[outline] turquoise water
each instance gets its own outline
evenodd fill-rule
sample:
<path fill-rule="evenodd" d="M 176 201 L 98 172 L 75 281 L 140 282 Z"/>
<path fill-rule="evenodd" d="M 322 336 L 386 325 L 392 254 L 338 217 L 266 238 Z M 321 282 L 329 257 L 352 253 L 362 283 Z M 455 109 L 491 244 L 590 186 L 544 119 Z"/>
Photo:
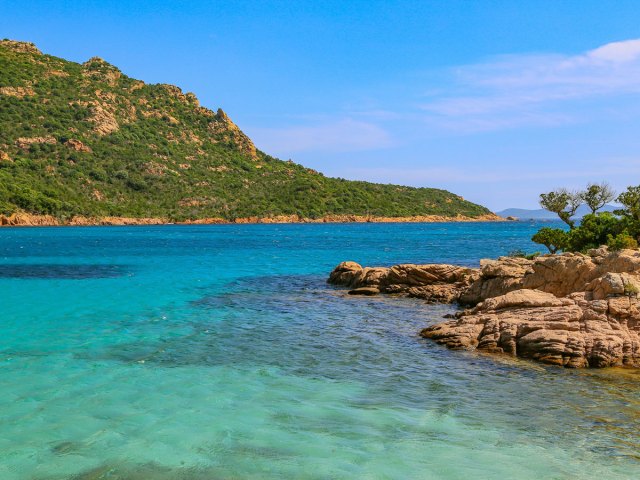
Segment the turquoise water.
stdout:
<path fill-rule="evenodd" d="M 442 262 L 476 266 L 480 258 L 496 256 L 517 248 L 534 251 L 528 238 L 539 226 L 525 223 L 498 224 L 396 224 L 196 226 L 0 229 L 0 480 L 17 479 L 491 479 L 617 479 L 640 478 L 640 375 L 633 371 L 573 371 L 449 350 L 419 338 L 416 331 L 453 310 L 451 306 L 431 306 L 414 299 L 355 298 L 324 284 L 330 269 L 347 258 L 369 265 Z"/>

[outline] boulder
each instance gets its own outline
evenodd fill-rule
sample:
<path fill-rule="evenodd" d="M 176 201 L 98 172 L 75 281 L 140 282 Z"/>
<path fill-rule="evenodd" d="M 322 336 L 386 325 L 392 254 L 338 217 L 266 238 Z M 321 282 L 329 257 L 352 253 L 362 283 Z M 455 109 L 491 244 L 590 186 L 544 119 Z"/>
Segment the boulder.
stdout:
<path fill-rule="evenodd" d="M 328 283 L 341 286 L 350 286 L 358 274 L 361 273 L 363 269 L 361 265 L 352 261 L 346 261 L 339 264 L 330 274 L 328 281 Z"/>
<path fill-rule="evenodd" d="M 524 289 L 509 292 L 501 296 L 488 299 L 476 307 L 475 311 L 495 311 L 513 308 L 527 308 L 550 307 L 556 307 L 565 305 L 564 301 L 549 293 L 536 290 Z"/>
<path fill-rule="evenodd" d="M 533 271 L 532 266 L 534 261 L 523 258 L 501 257 L 496 260 L 482 259 L 481 264 L 480 275 L 476 279 L 460 296 L 460 303 L 467 305 L 474 305 L 488 298 L 499 296 L 514 290 L 522 288 L 523 280 L 525 276 Z"/>
<path fill-rule="evenodd" d="M 540 257 L 534 261 L 531 272 L 523 277 L 523 288 L 538 289 L 559 296 L 565 296 L 571 293 L 585 290 L 586 285 L 598 276 L 597 266 L 591 257 L 586 255 L 571 253 L 556 255 L 548 255 Z"/>

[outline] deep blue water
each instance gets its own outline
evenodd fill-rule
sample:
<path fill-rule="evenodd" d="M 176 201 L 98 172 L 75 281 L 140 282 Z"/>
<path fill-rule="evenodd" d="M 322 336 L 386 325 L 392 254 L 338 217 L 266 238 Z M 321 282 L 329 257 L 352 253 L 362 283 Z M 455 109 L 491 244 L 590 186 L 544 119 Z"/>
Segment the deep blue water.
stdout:
<path fill-rule="evenodd" d="M 640 376 L 635 370 L 572 371 L 446 349 L 418 337 L 416 332 L 454 309 L 407 299 L 351 297 L 325 283 L 329 271 L 343 259 L 369 265 L 440 262 L 468 265 L 518 249 L 530 252 L 539 249 L 528 240 L 540 225 L 519 222 L 468 224 L 385 224 L 18 228 L 0 228 L 0 479 L 339 479 L 592 478 L 597 479 L 640 478 Z"/>

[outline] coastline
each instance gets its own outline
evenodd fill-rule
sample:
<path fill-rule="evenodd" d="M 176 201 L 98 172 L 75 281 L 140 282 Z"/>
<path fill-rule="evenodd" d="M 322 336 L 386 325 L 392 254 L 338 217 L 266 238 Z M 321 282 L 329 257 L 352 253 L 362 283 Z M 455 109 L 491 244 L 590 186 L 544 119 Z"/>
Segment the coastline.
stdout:
<path fill-rule="evenodd" d="M 545 254 L 534 258 L 508 257 L 481 260 L 479 269 L 446 264 L 399 264 L 388 267 L 364 267 L 353 261 L 341 262 L 329 275 L 328 284 L 348 288 L 347 295 L 368 296 L 382 294 L 418 298 L 434 304 L 457 304 L 462 309 L 439 322 L 426 325 L 418 334 L 452 349 L 475 350 L 488 353 L 524 358 L 567 368 L 640 367 L 640 252 L 636 249 L 610 250 L 605 246 L 582 253 Z"/>
<path fill-rule="evenodd" d="M 162 225 L 175 224 L 179 225 L 248 224 L 283 224 L 306 223 L 434 223 L 457 222 L 506 222 L 511 220 L 492 214 L 487 214 L 476 217 L 458 216 L 452 217 L 433 215 L 402 217 L 380 217 L 353 215 L 329 215 L 318 218 L 306 218 L 295 215 L 282 215 L 266 217 L 247 217 L 230 220 L 218 217 L 213 217 L 172 222 L 168 219 L 157 217 L 120 217 L 114 216 L 96 217 L 74 216 L 67 220 L 61 220 L 51 215 L 37 215 L 25 213 L 15 213 L 8 216 L 0 215 L 0 226 L 10 227 L 19 226 L 114 226 L 137 225 Z"/>

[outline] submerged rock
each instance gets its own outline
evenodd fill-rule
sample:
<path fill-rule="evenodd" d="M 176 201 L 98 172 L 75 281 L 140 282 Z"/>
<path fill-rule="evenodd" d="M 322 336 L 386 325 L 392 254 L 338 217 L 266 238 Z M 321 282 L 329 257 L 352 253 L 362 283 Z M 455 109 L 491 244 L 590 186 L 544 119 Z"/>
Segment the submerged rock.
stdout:
<path fill-rule="evenodd" d="M 378 288 L 372 287 L 362 287 L 351 290 L 349 290 L 348 293 L 350 295 L 355 295 L 372 296 L 380 294 L 380 290 Z"/>

